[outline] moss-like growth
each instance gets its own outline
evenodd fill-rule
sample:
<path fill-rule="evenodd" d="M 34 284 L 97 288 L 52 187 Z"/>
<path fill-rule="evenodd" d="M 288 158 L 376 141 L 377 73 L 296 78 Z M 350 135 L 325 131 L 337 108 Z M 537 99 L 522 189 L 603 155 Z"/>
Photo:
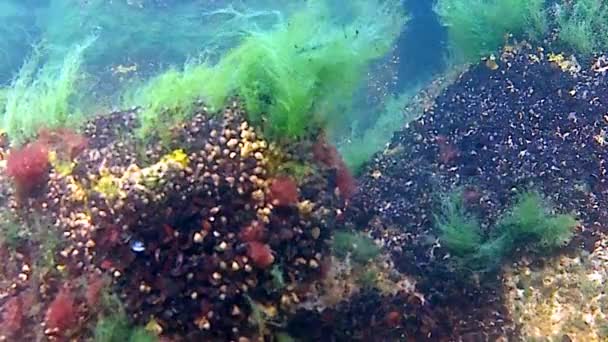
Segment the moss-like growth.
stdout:
<path fill-rule="evenodd" d="M 301 183 L 304 179 L 314 172 L 313 168 L 309 165 L 302 162 L 294 161 L 286 161 L 281 163 L 273 170 L 275 174 L 282 175 L 286 175 L 292 177 L 297 183 Z"/>
<path fill-rule="evenodd" d="M 143 328 L 140 327 L 134 328 L 130 325 L 126 316 L 122 315 L 116 315 L 114 316 L 106 317 L 97 322 L 94 331 L 94 342 L 155 342 L 157 339 Z"/>
<path fill-rule="evenodd" d="M 26 221 L 16 216 L 10 212 L 5 210 L 0 213 L 0 242 L 12 252 L 16 251 L 20 248 L 27 247 L 36 269 L 48 271 L 54 269 L 55 265 L 55 256 L 59 248 L 63 242 L 63 236 L 45 219 L 32 214 Z"/>
<path fill-rule="evenodd" d="M 517 246 L 526 244 L 535 250 L 548 250 L 566 245 L 571 239 L 573 235 L 573 230 L 577 225 L 577 221 L 572 215 L 560 214 L 555 215 L 551 214 L 551 210 L 547 205 L 544 199 L 537 192 L 527 192 L 520 195 L 515 205 L 497 224 L 500 232 L 507 237 L 508 243 Z"/>
<path fill-rule="evenodd" d="M 94 330 L 94 342 L 109 342 L 128 341 L 130 336 L 131 330 L 126 317 L 116 316 L 101 319 L 97 323 Z"/>
<path fill-rule="evenodd" d="M 133 329 L 131 333 L 128 341 L 131 342 L 154 342 L 158 339 L 152 335 L 146 330 L 143 328 L 140 327 Z"/>
<path fill-rule="evenodd" d="M 189 160 L 188 156 L 183 149 L 177 149 L 165 155 L 161 158 L 160 163 L 174 163 L 178 164 L 182 168 L 186 168 L 189 164 Z"/>
<path fill-rule="evenodd" d="M 349 256 L 357 263 L 366 263 L 377 257 L 380 252 L 379 248 L 375 242 L 361 232 L 339 231 L 335 231 L 333 238 L 333 244 L 332 244 L 334 255 L 339 258 L 343 259 Z"/>
<path fill-rule="evenodd" d="M 375 269 L 367 269 L 365 270 L 359 274 L 355 281 L 360 287 L 370 289 L 375 287 L 378 281 L 378 276 L 379 278 L 378 271 Z"/>
<path fill-rule="evenodd" d="M 438 0 L 435 6 L 435 10 L 443 25 L 448 29 L 448 33 L 450 45 L 456 58 L 460 58 L 470 61 L 480 56 L 497 50 L 500 45 L 504 43 L 506 34 L 512 34 L 518 37 L 524 37 L 540 39 L 548 32 L 548 18 L 544 0 Z"/>
<path fill-rule="evenodd" d="M 73 161 L 60 158 L 55 151 L 50 151 L 48 154 L 48 161 L 55 171 L 62 175 L 67 175 L 71 174 L 75 165 Z"/>
<path fill-rule="evenodd" d="M 22 245 L 29 237 L 30 232 L 21 225 L 17 220 L 11 212 L 5 211 L 0 214 L 0 239 L 1 243 L 10 249 L 10 250 L 14 250 L 18 247 Z"/>
<path fill-rule="evenodd" d="M 218 63 L 189 64 L 183 71 L 171 70 L 154 79 L 136 94 L 137 103 L 144 104 L 146 109 L 142 115 L 142 134 L 146 136 L 162 130 L 166 125 L 182 120 L 189 112 L 189 105 L 197 98 L 203 98 L 208 105 L 219 108 L 230 94 L 237 94 L 242 97 L 251 116 L 250 120 L 263 127 L 266 133 L 281 137 L 297 137 L 318 126 L 343 125 L 347 112 L 344 107 L 349 105 L 354 92 L 359 86 L 369 63 L 387 52 L 402 29 L 407 19 L 398 3 L 375 1 L 356 1 L 348 6 L 354 15 L 353 19 L 342 20 L 334 15 L 322 1 L 310 1 L 306 9 L 291 16 L 288 22 L 272 31 L 250 31 L 241 44 L 222 57 Z"/>
<path fill-rule="evenodd" d="M 36 220 L 34 224 L 35 228 L 33 229 L 35 237 L 33 241 L 40 246 L 40 256 L 36 263 L 40 269 L 53 269 L 56 265 L 56 256 L 59 249 L 65 241 L 62 235 L 55 228 L 51 223 L 40 220 Z"/>
<path fill-rule="evenodd" d="M 93 43 L 94 38 L 90 38 L 83 43 L 74 47 L 59 66 L 52 64 L 46 64 L 40 69 L 42 54 L 39 50 L 35 51 L 28 61 L 22 67 L 17 77 L 6 91 L 4 105 L 2 109 L 3 117 L 3 127 L 13 145 L 20 145 L 34 137 L 41 128 L 76 127 L 80 122 L 81 116 L 74 104 L 77 93 L 76 83 L 80 80 L 82 59 L 84 51 Z"/>
<path fill-rule="evenodd" d="M 116 296 L 104 291 L 102 294 L 101 309 L 103 316 L 96 323 L 93 333 L 93 338 L 95 342 L 154 342 L 158 339 L 142 327 L 135 327 L 130 324 L 121 302 Z"/>
<path fill-rule="evenodd" d="M 480 224 L 476 217 L 467 212 L 460 192 L 452 192 L 443 199 L 440 214 L 435 216 L 436 225 L 439 230 L 441 240 L 447 249 L 456 256 L 463 257 L 476 253 L 479 249 L 482 242 L 482 234 Z"/>
<path fill-rule="evenodd" d="M 279 332 L 274 335 L 275 340 L 278 342 L 296 342 L 298 341 L 287 333 L 283 332 Z"/>
<path fill-rule="evenodd" d="M 559 39 L 564 45 L 572 48 L 577 52 L 588 55 L 605 51 L 608 47 L 608 36 L 605 34 L 608 29 L 608 6 L 603 1 L 595 0 L 577 0 L 563 4 L 556 13 L 556 19 L 559 30 Z"/>
<path fill-rule="evenodd" d="M 249 316 L 249 322 L 257 328 L 258 335 L 263 338 L 273 335 L 271 331 L 270 327 L 280 327 L 284 325 L 284 323 L 279 315 L 276 307 L 272 305 L 265 306 L 265 304 L 255 301 L 246 295 L 245 298 L 250 308 L 251 312 Z"/>
<path fill-rule="evenodd" d="M 550 9 L 547 2 L 543 0 L 477 0 L 473 1 L 453 0 L 439 0 L 435 6 L 435 10 L 442 22 L 447 28 L 451 46 L 456 56 L 470 61 L 480 56 L 495 51 L 504 41 L 505 34 L 511 34 L 518 38 L 526 38 L 536 41 L 540 41 L 547 36 L 549 29 L 556 28 L 558 33 L 557 47 L 570 49 L 583 55 L 589 55 L 605 51 L 608 47 L 608 37 L 604 34 L 608 29 L 608 5 L 598 0 L 580 0 L 557 2 Z"/>
<path fill-rule="evenodd" d="M 441 214 L 436 216 L 436 224 L 441 242 L 453 256 L 456 263 L 456 267 L 464 270 L 483 271 L 491 271 L 497 269 L 501 264 L 505 257 L 512 255 L 517 248 L 534 252 L 547 252 L 566 245 L 572 238 L 577 222 L 574 216 L 565 214 L 551 214 L 552 211 L 538 192 L 525 192 L 519 196 L 514 206 L 498 220 L 490 234 L 486 236 L 482 233 L 478 219 L 467 211 L 460 192 L 455 192 L 443 199 Z"/>
<path fill-rule="evenodd" d="M 285 288 L 286 285 L 285 282 L 283 274 L 283 269 L 280 265 L 276 264 L 271 267 L 270 273 L 272 281 L 273 290 L 279 291 Z"/>

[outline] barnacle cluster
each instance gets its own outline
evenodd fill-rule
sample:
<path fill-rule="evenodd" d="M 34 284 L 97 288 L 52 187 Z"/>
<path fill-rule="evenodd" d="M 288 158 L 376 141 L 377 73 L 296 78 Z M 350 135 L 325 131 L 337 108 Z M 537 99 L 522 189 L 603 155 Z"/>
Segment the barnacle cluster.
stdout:
<path fill-rule="evenodd" d="M 312 165 L 315 171 L 300 179 L 278 171 L 276 155 L 288 156 L 249 125 L 239 101 L 234 100 L 219 113 L 208 113 L 202 102 L 196 105 L 191 119 L 177 125 L 166 134 L 170 139 L 151 139 L 145 143 L 128 134 L 136 124 L 137 109 L 100 117 L 88 124 L 85 131 L 89 147 L 75 158 L 70 173 L 52 169 L 42 197 L 14 205 L 37 210 L 51 218 L 68 242 L 58 255 L 56 267 L 69 272 L 104 272 L 112 276 L 113 286 L 131 319 L 160 334 L 195 340 L 227 340 L 263 338 L 267 331 L 258 318 L 260 312 L 280 326 L 283 317 L 296 309 L 296 305 L 306 298 L 308 284 L 321 276 L 330 252 L 328 241 L 341 212 L 339 194 L 329 180 L 333 170 L 324 164 L 314 164 L 311 146 L 299 146 L 298 162 Z M 301 149 L 309 149 L 309 154 L 301 154 Z"/>

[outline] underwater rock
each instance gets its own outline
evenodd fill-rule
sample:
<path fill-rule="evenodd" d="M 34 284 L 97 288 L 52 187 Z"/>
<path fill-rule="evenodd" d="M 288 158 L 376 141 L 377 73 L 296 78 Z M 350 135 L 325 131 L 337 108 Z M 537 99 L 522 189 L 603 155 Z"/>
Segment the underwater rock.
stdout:
<path fill-rule="evenodd" d="M 425 339 L 432 336 L 438 322 L 433 321 L 424 311 L 424 306 L 417 296 L 403 292 L 393 295 L 386 295 L 375 289 L 369 288 L 358 293 L 334 307 L 326 309 L 321 312 L 305 310 L 299 310 L 289 322 L 288 328 L 294 337 L 306 341 L 416 341 Z M 416 332 L 411 334 L 407 332 Z"/>
<path fill-rule="evenodd" d="M 338 213 L 343 205 L 329 179 L 334 169 L 322 164 L 315 166 L 314 176 L 295 180 L 269 171 L 279 163 L 273 156 L 283 154 L 248 125 L 241 104 L 235 100 L 218 113 L 208 113 L 202 105 L 196 106 L 192 118 L 174 127 L 165 137 L 141 143 L 128 133 L 136 112 L 115 113 L 100 117 L 88 124 L 85 131 L 88 147 L 73 159 L 74 167 L 70 173 L 61 173 L 52 168 L 44 196 L 25 204 L 57 222 L 67 240 L 66 246 L 59 252 L 58 260 L 71 274 L 102 270 L 113 278 L 112 287 L 121 299 L 130 318 L 139 325 L 153 325 L 155 331 L 166 337 L 190 340 L 232 340 L 261 337 L 269 333 L 270 326 L 256 318 L 257 306 L 273 309 L 276 313 L 270 318 L 278 325 L 306 294 L 305 287 L 322 276 L 320 266 L 330 254 L 329 241 Z M 301 162 L 314 166 L 313 154 L 310 150 L 308 159 Z M 127 122 L 118 129 L 111 128 L 119 122 Z"/>
<path fill-rule="evenodd" d="M 442 334 L 451 338 L 471 338 L 472 331 L 481 336 L 512 336 L 515 330 L 503 301 L 501 276 L 484 276 L 476 284 L 458 276 L 450 265 L 450 256 L 439 241 L 433 218 L 439 206 L 441 195 L 458 188 L 474 189 L 474 193 L 467 193 L 467 200 L 482 220 L 481 226 L 488 230 L 500 215 L 514 201 L 516 193 L 533 189 L 545 194 L 560 212 L 574 212 L 583 226 L 570 245 L 591 249 L 608 216 L 606 208 L 600 204 L 608 201 L 606 133 L 608 129 L 608 85 L 605 74 L 594 71 L 591 65 L 578 68 L 563 68 L 554 62 L 555 55 L 523 44 L 516 46 L 506 46 L 496 62 L 497 68 L 488 68 L 483 62 L 473 66 L 442 92 L 422 116 L 397 133 L 386 151 L 378 153 L 359 180 L 359 192 L 352 200 L 346 216 L 354 226 L 366 226 L 372 235 L 386 244 L 398 269 L 419 278 L 417 289 L 428 299 L 428 309 L 437 317 L 446 317 Z"/>
<path fill-rule="evenodd" d="M 596 249 L 591 253 L 581 253 L 581 255 L 564 255 L 539 265 L 526 260 L 505 269 L 505 302 L 514 320 L 520 327 L 520 332 L 523 339 L 551 338 L 561 340 L 567 336 L 572 341 L 605 341 L 608 336 L 606 313 L 608 313 L 608 302 L 603 285 L 608 277 L 608 266 L 606 262 L 608 255 L 607 240 L 603 238 L 596 243 Z"/>

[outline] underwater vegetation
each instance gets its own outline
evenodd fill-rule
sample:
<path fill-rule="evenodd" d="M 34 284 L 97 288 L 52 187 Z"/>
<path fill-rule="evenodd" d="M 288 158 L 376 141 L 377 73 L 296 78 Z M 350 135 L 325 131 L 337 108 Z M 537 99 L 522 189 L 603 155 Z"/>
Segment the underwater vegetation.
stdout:
<path fill-rule="evenodd" d="M 608 48 L 608 39 L 604 33 L 608 28 L 608 6 L 603 1 L 591 0 L 577 0 L 566 3 L 555 8 L 556 21 L 559 28 L 558 35 L 559 41 L 564 45 L 576 51 L 586 55 L 603 52 Z"/>
<path fill-rule="evenodd" d="M 40 143 L 30 143 L 22 148 L 12 151 L 8 157 L 6 171 L 7 175 L 15 181 L 16 187 L 16 192 L 22 196 L 30 193 L 38 186 L 44 182 L 50 165 L 48 155 L 48 147 Z"/>
<path fill-rule="evenodd" d="M 435 218 L 440 240 L 457 260 L 457 267 L 467 270 L 486 271 L 491 271 L 499 267 L 504 259 L 510 256 L 516 249 L 542 253 L 564 246 L 568 243 L 574 234 L 574 230 L 578 224 L 574 216 L 565 214 L 551 214 L 552 210 L 538 192 L 526 192 L 518 195 L 515 204 L 502 215 L 494 225 L 487 237 L 482 230 L 479 220 L 472 214 L 467 211 L 462 191 L 450 193 L 442 202 L 442 211 Z"/>
<path fill-rule="evenodd" d="M 568 36 L 590 37 L 580 18 L 601 15 L 603 6 L 581 0 L 549 6 L 537 1 L 439 1 L 436 9 L 451 32 L 452 44 L 463 44 L 460 54 L 471 61 L 494 51 L 493 64 L 477 63 L 457 71 L 447 84 L 430 86 L 418 94 L 389 95 L 390 85 L 370 95 L 368 73 L 395 53 L 394 41 L 410 18 L 395 2 L 357 0 L 342 6 L 331 1 L 310 1 L 298 12 L 243 8 L 236 5 L 196 11 L 203 1 L 141 1 L 83 2 L 78 13 L 63 0 L 50 1 L 54 13 L 66 11 L 66 27 L 59 30 L 59 19 L 39 22 L 51 44 L 37 47 L 10 86 L 0 90 L 4 127 L 0 142 L 0 339 L 124 341 L 390 341 L 517 340 L 519 331 L 504 295 L 509 290 L 521 298 L 529 296 L 531 285 L 551 296 L 561 284 L 549 279 L 530 279 L 530 274 L 552 261 L 559 263 L 565 246 L 570 256 L 605 249 L 607 183 L 606 57 L 578 64 L 574 57 L 516 42 L 523 37 L 589 54 L 602 45 L 574 47 Z M 129 108 L 91 117 L 82 109 L 83 79 L 105 59 L 129 63 L 106 71 L 136 68 L 135 64 L 154 56 L 151 46 L 158 45 L 159 63 L 172 62 L 193 51 L 214 49 L 178 68 L 171 68 L 129 93 Z M 595 293 L 604 279 L 595 273 L 580 290 Z M 141 26 L 160 8 L 168 14 L 145 31 Z M 175 30 L 192 30 L 180 37 L 162 30 L 174 20 L 184 20 Z M 591 266 L 581 256 L 580 266 L 594 272 L 606 257 L 598 252 Z M 568 324 L 586 330 L 585 315 L 573 315 Z M 200 17 L 215 30 L 197 32 Z M 512 288 L 508 278 L 519 267 L 522 271 Z M 355 108 L 369 100 L 378 102 L 375 109 Z M 506 33 L 516 38 L 500 51 Z M 438 209 L 437 192 L 446 194 Z M 601 20 L 590 26 L 593 37 Z M 166 39 L 176 38 L 173 52 Z M 495 19 L 495 30 L 483 29 Z M 517 194 L 518 189 L 538 189 Z"/>
<path fill-rule="evenodd" d="M 153 79 L 134 96 L 135 102 L 144 105 L 144 111 L 141 116 L 141 135 L 147 136 L 162 129 L 166 124 L 184 119 L 184 113 L 175 108 L 184 108 L 198 98 L 212 107 L 218 108 L 229 95 L 236 94 L 243 100 L 253 123 L 261 127 L 268 136 L 293 138 L 302 136 L 313 128 L 338 126 L 348 121 L 348 108 L 370 62 L 388 52 L 407 20 L 399 5 L 375 1 L 355 1 L 348 5 L 354 13 L 354 19 L 346 22 L 337 22 L 323 1 L 311 1 L 305 9 L 294 14 L 284 23 L 270 31 L 250 31 L 240 44 L 231 50 L 216 63 L 187 64 L 183 70 L 171 70 Z"/>
<path fill-rule="evenodd" d="M 332 246 L 334 255 L 342 259 L 348 257 L 352 258 L 355 262 L 363 264 L 375 258 L 380 252 L 379 247 L 368 237 L 361 233 L 345 231 L 339 231 L 334 233 Z"/>
<path fill-rule="evenodd" d="M 97 323 L 94 330 L 94 342 L 154 342 L 158 339 L 151 334 L 142 327 L 134 328 L 129 324 L 129 320 L 127 316 L 124 312 L 116 313 L 114 315 L 100 319 Z"/>
<path fill-rule="evenodd" d="M 295 8 L 302 7 L 298 4 L 281 4 L 280 8 L 268 1 L 257 1 L 253 6 L 237 0 L 228 5 L 200 0 L 192 0 L 170 3 L 152 0 L 130 1 L 107 1 L 101 0 L 87 1 L 65 0 L 31 1 L 6 0 L 0 6 L 0 34 L 0 84 L 9 86 L 10 80 L 15 77 L 25 56 L 36 54 L 40 50 L 44 50 L 44 64 L 58 65 L 79 45 L 91 36 L 96 36 L 98 40 L 84 51 L 81 68 L 90 75 L 89 83 L 95 84 L 95 89 L 86 94 L 90 101 L 82 111 L 88 111 L 93 106 L 98 107 L 116 105 L 124 91 L 170 65 L 180 65 L 189 59 L 196 60 L 200 55 L 215 60 L 227 50 L 237 45 L 249 30 L 271 29 Z M 103 99 L 96 95 L 103 94 Z"/>
<path fill-rule="evenodd" d="M 96 37 L 90 37 L 74 47 L 59 65 L 52 62 L 43 63 L 43 52 L 36 49 L 22 67 L 17 76 L 5 90 L 3 95 L 4 99 L 1 109 L 2 117 L 2 128 L 9 138 L 12 146 L 19 146 L 35 137 L 41 128 L 51 129 L 60 127 L 75 128 L 82 122 L 82 115 L 77 104 L 79 100 L 79 91 L 83 91 L 82 65 L 84 51 L 94 43 Z"/>
<path fill-rule="evenodd" d="M 450 194 L 442 202 L 441 215 L 436 217 L 437 225 L 441 234 L 441 239 L 446 246 L 455 256 L 462 257 L 473 254 L 478 251 L 482 241 L 482 233 L 479 221 L 466 210 L 461 192 L 455 192 Z"/>
<path fill-rule="evenodd" d="M 548 30 L 548 25 L 544 0 L 476 0 L 472 1 L 454 0 L 438 0 L 435 6 L 435 11 L 448 32 L 449 45 L 456 59 L 471 61 L 483 55 L 496 51 L 505 41 L 505 34 L 512 34 L 518 37 L 537 39 L 544 36 Z"/>
<path fill-rule="evenodd" d="M 510 36 L 520 40 L 525 39 L 539 43 L 544 39 L 546 44 L 559 49 L 567 49 L 585 56 L 604 51 L 608 46 L 608 42 L 603 33 L 608 27 L 608 6 L 600 0 L 582 0 L 549 2 L 541 0 L 524 1 L 520 0 L 478 0 L 472 1 L 450 0 L 440 0 L 436 3 L 435 10 L 448 32 L 449 46 L 454 58 L 458 60 L 473 61 L 479 57 L 493 53 L 505 42 L 505 37 Z M 551 30 L 555 30 L 556 34 L 549 34 Z"/>
<path fill-rule="evenodd" d="M 387 99 L 372 126 L 368 128 L 359 134 L 354 134 L 352 138 L 346 143 L 340 145 L 340 152 L 346 164 L 351 171 L 356 173 L 360 171 L 363 165 L 376 153 L 384 149 L 387 142 L 389 142 L 393 132 L 413 118 L 406 117 L 404 109 L 411 99 L 412 95 L 408 91 L 396 96 L 394 95 Z"/>

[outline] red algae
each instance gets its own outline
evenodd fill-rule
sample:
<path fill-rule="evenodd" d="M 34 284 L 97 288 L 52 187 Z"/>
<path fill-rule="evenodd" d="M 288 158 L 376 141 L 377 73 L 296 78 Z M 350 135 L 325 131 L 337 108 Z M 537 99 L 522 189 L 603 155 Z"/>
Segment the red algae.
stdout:
<path fill-rule="evenodd" d="M 465 204 L 470 205 L 474 205 L 479 204 L 479 202 L 482 196 L 482 193 L 477 189 L 473 187 L 468 187 L 463 190 L 462 195 Z"/>
<path fill-rule="evenodd" d="M 326 138 L 321 134 L 313 146 L 312 150 L 313 154 L 313 157 L 316 161 L 329 167 L 335 166 L 340 159 L 339 154 L 336 148 L 328 143 Z"/>
<path fill-rule="evenodd" d="M 349 171 L 345 165 L 344 165 L 337 169 L 336 181 L 336 185 L 342 198 L 347 199 L 351 198 L 355 194 L 356 190 L 356 181 L 354 177 L 350 171 Z"/>
<path fill-rule="evenodd" d="M 54 130 L 44 129 L 40 129 L 38 137 L 38 141 L 46 145 L 49 149 L 53 150 L 64 160 L 76 158 L 88 145 L 88 139 L 81 135 L 69 129 L 64 128 L 52 129 Z"/>
<path fill-rule="evenodd" d="M 262 241 L 264 238 L 266 230 L 263 224 L 259 220 L 254 220 L 248 225 L 242 228 L 239 234 L 239 238 L 245 242 Z"/>
<path fill-rule="evenodd" d="M 289 206 L 297 204 L 299 195 L 297 183 L 291 178 L 287 176 L 281 176 L 272 180 L 272 182 L 270 187 L 269 194 L 272 204 L 278 206 Z"/>
<path fill-rule="evenodd" d="M 439 148 L 439 155 L 438 157 L 440 162 L 447 165 L 452 164 L 458 157 L 459 153 L 456 147 L 449 142 L 447 137 L 439 134 L 436 138 L 436 141 Z"/>
<path fill-rule="evenodd" d="M 400 312 L 396 311 L 391 311 L 386 314 L 385 321 L 388 326 L 392 328 L 399 326 L 401 322 L 401 316 Z"/>
<path fill-rule="evenodd" d="M 101 296 L 102 291 L 106 284 L 104 279 L 99 275 L 93 275 L 89 277 L 87 282 L 87 286 L 85 294 L 86 301 L 89 308 L 95 308 L 99 303 Z"/>
<path fill-rule="evenodd" d="M 251 259 L 255 266 L 265 269 L 266 268 L 273 264 L 275 259 L 273 255 L 270 247 L 266 244 L 261 243 L 259 242 L 253 241 L 248 243 L 248 255 Z"/>
<path fill-rule="evenodd" d="M 341 197 L 347 200 L 351 198 L 355 194 L 357 187 L 355 178 L 340 155 L 336 147 L 329 143 L 327 141 L 325 137 L 321 135 L 313 146 L 313 156 L 316 161 L 328 167 L 336 170 L 336 185 Z"/>
<path fill-rule="evenodd" d="M 74 299 L 69 292 L 68 288 L 64 286 L 59 292 L 48 308 L 46 312 L 45 320 L 47 328 L 54 330 L 64 331 L 72 327 L 77 322 L 76 315 L 77 314 L 76 305 Z"/>
<path fill-rule="evenodd" d="M 48 130 L 44 129 L 39 132 L 39 138 L 35 141 L 17 149 L 13 149 L 9 154 L 7 160 L 7 173 L 15 182 L 18 194 L 22 196 L 30 195 L 32 191 L 44 182 L 48 173 L 50 167 L 49 152 L 54 151 L 61 160 L 71 160 L 78 156 L 87 146 L 87 139 L 80 135 L 67 129 Z"/>
<path fill-rule="evenodd" d="M 23 307 L 23 303 L 19 295 L 11 298 L 3 305 L 1 309 L 2 313 L 1 318 L 2 325 L 1 332 L 8 336 L 15 336 L 21 329 L 23 325 L 24 318 Z"/>
<path fill-rule="evenodd" d="M 10 152 L 7 159 L 7 173 L 14 181 L 17 187 L 17 191 L 19 195 L 24 196 L 30 195 L 34 189 L 42 184 L 46 178 L 49 168 L 48 148 L 43 144 L 39 142 L 34 142 L 17 149 Z"/>
<path fill-rule="evenodd" d="M 104 270 L 110 270 L 113 266 L 113 265 L 112 261 L 106 259 L 102 261 L 100 265 L 100 268 Z"/>

